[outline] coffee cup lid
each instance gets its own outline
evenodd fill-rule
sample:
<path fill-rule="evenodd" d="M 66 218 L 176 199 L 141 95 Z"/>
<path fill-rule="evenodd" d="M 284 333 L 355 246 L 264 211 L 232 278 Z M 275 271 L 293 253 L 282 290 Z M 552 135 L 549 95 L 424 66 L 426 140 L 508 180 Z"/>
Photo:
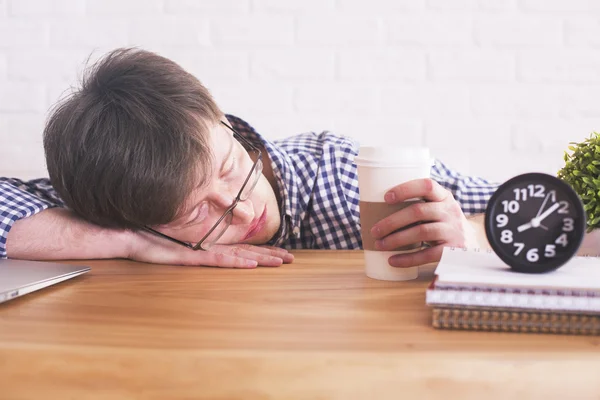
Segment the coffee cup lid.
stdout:
<path fill-rule="evenodd" d="M 432 166 L 434 162 L 427 147 L 404 147 L 384 146 L 360 146 L 358 155 L 354 158 L 357 165 L 368 166 L 389 167 L 408 166 L 406 167 L 417 166 L 421 166 L 425 164 Z"/>

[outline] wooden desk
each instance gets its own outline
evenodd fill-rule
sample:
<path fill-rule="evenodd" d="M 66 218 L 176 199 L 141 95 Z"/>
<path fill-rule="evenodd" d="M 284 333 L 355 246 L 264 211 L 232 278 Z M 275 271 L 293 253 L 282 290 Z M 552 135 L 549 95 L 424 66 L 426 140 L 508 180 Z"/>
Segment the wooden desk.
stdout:
<path fill-rule="evenodd" d="M 149 265 L 126 261 L 96 261 L 81 263 L 92 266 L 92 271 L 85 276 L 0 305 L 0 399 L 34 398 L 79 399 L 89 398 L 222 399 L 309 399 L 490 398 L 598 398 L 600 394 L 600 337 L 589 337 L 448 331 L 434 330 L 430 325 L 431 312 L 425 305 L 425 289 L 432 276 L 433 267 L 424 267 L 418 281 L 392 283 L 372 280 L 363 275 L 362 252 L 342 251 L 297 251 L 295 263 L 275 269 L 233 270 Z"/>

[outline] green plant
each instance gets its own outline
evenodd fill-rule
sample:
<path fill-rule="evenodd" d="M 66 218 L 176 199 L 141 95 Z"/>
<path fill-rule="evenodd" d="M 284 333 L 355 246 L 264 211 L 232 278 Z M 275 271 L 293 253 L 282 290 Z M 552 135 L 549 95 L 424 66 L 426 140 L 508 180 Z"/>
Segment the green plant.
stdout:
<path fill-rule="evenodd" d="M 588 232 L 600 226 L 600 134 L 593 132 L 590 137 L 579 143 L 571 142 L 568 148 L 572 153 L 565 152 L 564 157 L 565 163 L 564 167 L 559 170 L 558 177 L 562 179 L 573 187 L 580 197 L 587 215 L 587 228 Z"/>

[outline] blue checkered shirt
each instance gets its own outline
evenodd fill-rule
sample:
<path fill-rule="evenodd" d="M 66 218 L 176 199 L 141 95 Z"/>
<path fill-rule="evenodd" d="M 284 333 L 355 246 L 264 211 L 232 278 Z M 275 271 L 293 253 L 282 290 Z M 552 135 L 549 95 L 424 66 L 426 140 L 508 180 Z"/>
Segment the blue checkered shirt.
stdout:
<path fill-rule="evenodd" d="M 253 143 L 263 145 L 270 156 L 281 200 L 280 206 L 282 222 L 279 230 L 268 244 L 291 249 L 307 248 L 314 249 L 360 249 L 362 245 L 360 232 L 357 169 L 353 161 L 358 152 L 358 143 L 351 139 L 328 132 L 302 134 L 285 139 L 270 141 L 261 136 L 246 122 L 234 116 L 228 115 L 228 119 L 236 130 Z M 12 178 L 0 178 L 0 258 L 6 258 L 6 237 L 14 221 L 31 216 L 45 209 L 53 207 L 65 207 L 63 203 L 46 178 L 24 181 Z M 452 193 L 466 215 L 484 212 L 487 202 L 498 185 L 479 178 L 464 176 L 452 170 L 437 160 L 431 171 L 431 177 Z"/>

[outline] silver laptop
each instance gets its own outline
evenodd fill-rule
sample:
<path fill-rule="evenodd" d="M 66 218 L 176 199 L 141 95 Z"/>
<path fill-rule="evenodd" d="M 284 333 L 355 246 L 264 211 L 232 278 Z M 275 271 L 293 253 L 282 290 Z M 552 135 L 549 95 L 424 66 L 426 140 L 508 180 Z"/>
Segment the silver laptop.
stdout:
<path fill-rule="evenodd" d="M 20 260 L 6 259 L 0 259 L 0 303 L 19 297 L 32 292 L 81 275 L 91 270 L 91 268 L 86 266 L 79 266 L 46 262 Z"/>

